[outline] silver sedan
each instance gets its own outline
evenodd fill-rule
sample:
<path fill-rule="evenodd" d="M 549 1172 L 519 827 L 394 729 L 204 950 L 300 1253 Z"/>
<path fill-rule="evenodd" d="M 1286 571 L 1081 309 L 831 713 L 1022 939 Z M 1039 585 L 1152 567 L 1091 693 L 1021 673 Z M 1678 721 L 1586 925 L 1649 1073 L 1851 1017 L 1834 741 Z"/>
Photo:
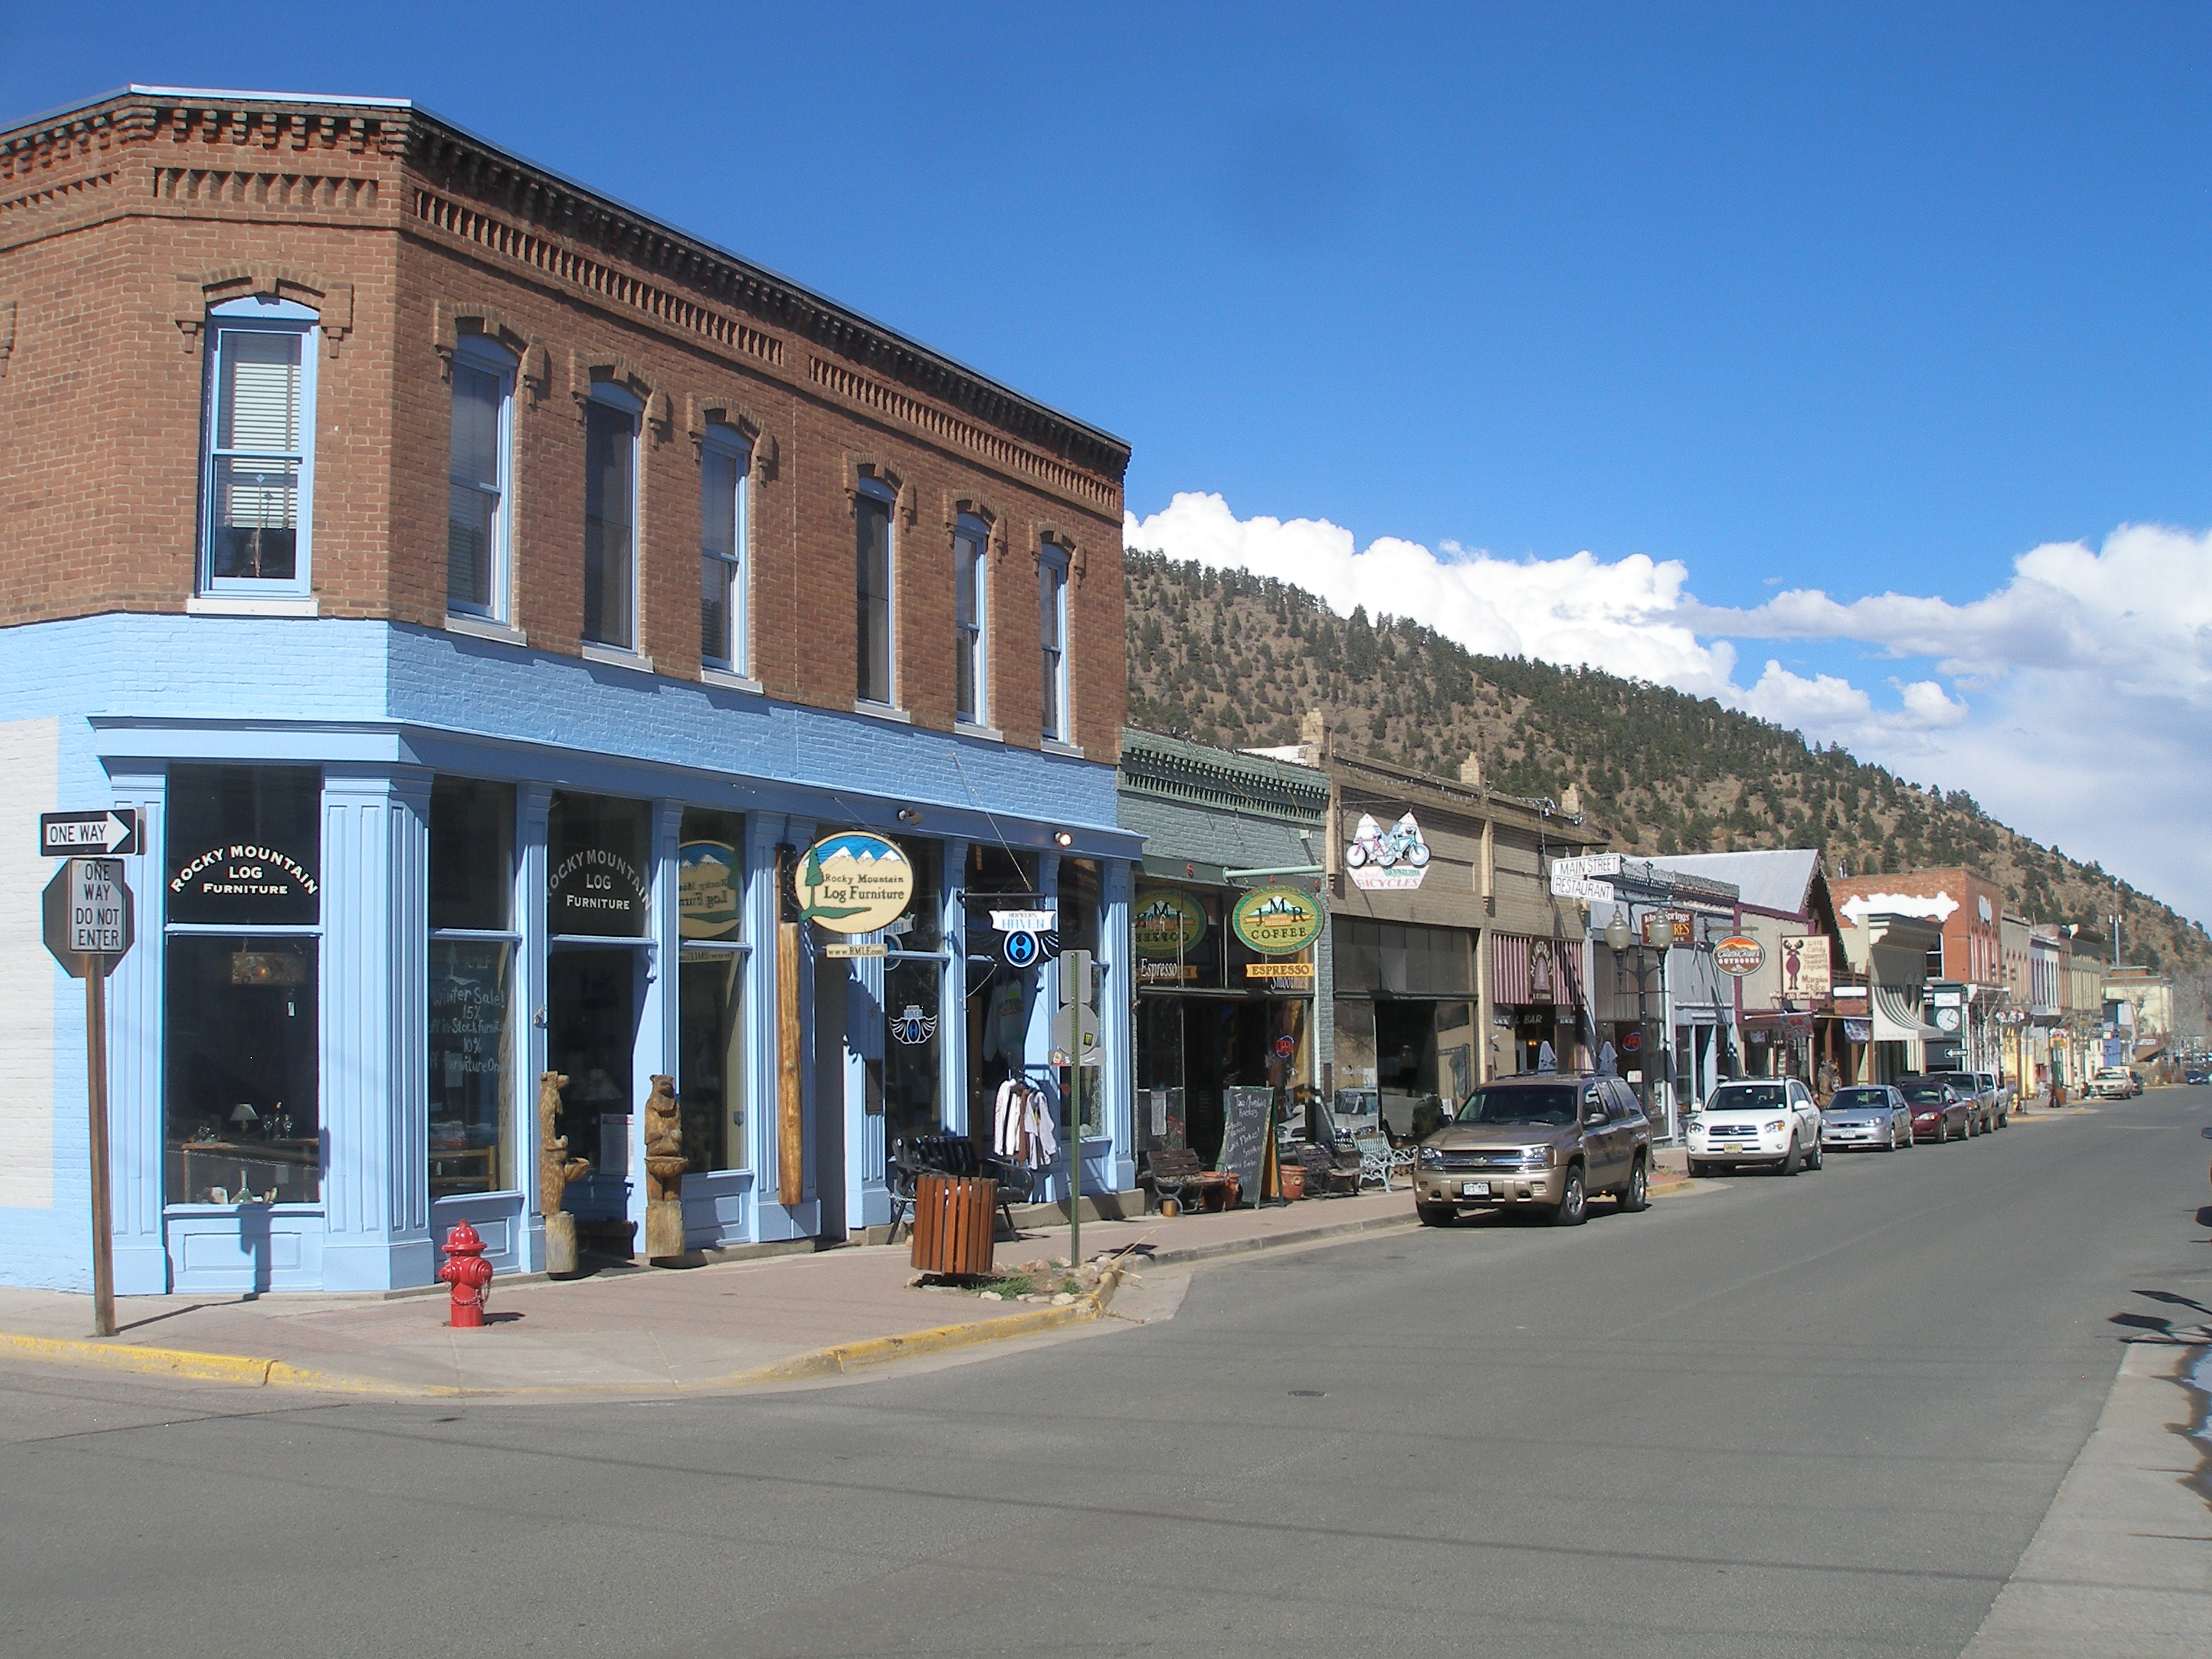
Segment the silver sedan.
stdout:
<path fill-rule="evenodd" d="M 1914 1143 L 1911 1106 L 1896 1089 L 1882 1084 L 1845 1087 L 1838 1091 L 1821 1112 L 1821 1139 L 1824 1149 L 1838 1151 L 1863 1150 L 1893 1151 L 1911 1147 Z"/>

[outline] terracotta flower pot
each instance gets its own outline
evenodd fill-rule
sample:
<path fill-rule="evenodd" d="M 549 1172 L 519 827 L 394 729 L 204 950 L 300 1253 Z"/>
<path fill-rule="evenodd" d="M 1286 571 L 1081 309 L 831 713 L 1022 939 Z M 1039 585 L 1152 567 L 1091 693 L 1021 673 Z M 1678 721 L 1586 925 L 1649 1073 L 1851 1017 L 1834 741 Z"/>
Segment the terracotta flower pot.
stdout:
<path fill-rule="evenodd" d="M 1305 1195 L 1306 1170 L 1301 1165 L 1285 1164 L 1279 1167 L 1281 1194 L 1285 1200 L 1302 1200 Z"/>

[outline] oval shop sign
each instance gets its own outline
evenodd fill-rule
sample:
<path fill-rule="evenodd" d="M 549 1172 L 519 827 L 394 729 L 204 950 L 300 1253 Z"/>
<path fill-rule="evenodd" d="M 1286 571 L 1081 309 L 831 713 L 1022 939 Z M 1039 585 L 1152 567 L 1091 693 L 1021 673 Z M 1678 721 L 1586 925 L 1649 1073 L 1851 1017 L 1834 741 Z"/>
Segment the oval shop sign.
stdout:
<path fill-rule="evenodd" d="M 803 917 L 836 934 L 855 934 L 884 928 L 904 913 L 915 890 L 914 869 L 895 842 L 867 832 L 846 832 L 825 837 L 810 848 L 799 863 L 794 878 Z"/>
<path fill-rule="evenodd" d="M 1723 972 L 1737 977 L 1747 975 L 1758 970 L 1764 962 L 1765 953 L 1763 945 L 1758 940 L 1737 934 L 1723 939 L 1713 946 L 1714 964 Z"/>
<path fill-rule="evenodd" d="M 1318 904 L 1311 896 L 1294 888 L 1277 885 L 1249 891 L 1238 900 L 1232 912 L 1231 925 L 1237 937 L 1255 951 L 1267 955 L 1290 955 L 1304 949 L 1318 935 L 1322 923 Z"/>

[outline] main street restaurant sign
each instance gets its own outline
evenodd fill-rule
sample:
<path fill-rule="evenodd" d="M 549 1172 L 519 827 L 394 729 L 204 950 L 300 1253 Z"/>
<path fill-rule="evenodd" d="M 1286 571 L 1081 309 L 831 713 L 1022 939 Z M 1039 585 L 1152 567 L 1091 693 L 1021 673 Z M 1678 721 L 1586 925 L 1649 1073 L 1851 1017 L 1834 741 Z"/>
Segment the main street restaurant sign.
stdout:
<path fill-rule="evenodd" d="M 1232 910 L 1231 925 L 1237 937 L 1255 951 L 1267 957 L 1296 954 L 1313 942 L 1322 927 L 1320 907 L 1311 896 L 1289 886 L 1271 886 L 1244 894 Z"/>
<path fill-rule="evenodd" d="M 836 933 L 855 934 L 885 928 L 904 913 L 914 894 L 915 874 L 911 865 L 896 842 L 867 832 L 847 832 L 823 838 L 806 851 L 795 871 L 795 884 L 803 918 Z"/>

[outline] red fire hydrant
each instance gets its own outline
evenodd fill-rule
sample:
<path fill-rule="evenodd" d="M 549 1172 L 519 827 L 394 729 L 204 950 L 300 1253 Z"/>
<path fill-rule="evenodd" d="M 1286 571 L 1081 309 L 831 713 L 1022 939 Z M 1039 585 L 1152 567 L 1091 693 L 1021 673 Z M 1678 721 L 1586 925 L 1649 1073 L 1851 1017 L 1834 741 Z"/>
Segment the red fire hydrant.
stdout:
<path fill-rule="evenodd" d="M 476 1328 L 484 1327 L 485 1289 L 494 1274 L 491 1264 L 483 1259 L 484 1243 L 469 1222 L 462 1220 L 451 1230 L 442 1249 L 447 1258 L 435 1276 L 451 1285 L 450 1328 Z"/>

